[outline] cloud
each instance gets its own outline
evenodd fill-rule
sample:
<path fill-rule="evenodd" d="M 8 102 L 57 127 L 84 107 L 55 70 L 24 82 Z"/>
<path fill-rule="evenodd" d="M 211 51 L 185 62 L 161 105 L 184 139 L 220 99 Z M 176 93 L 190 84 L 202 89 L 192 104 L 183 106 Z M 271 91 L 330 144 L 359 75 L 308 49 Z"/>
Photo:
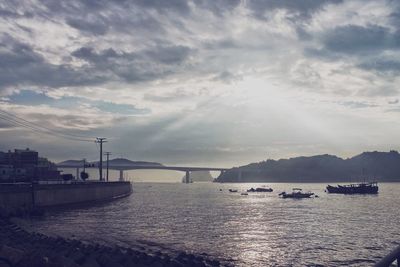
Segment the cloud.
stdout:
<path fill-rule="evenodd" d="M 47 62 L 45 58 L 38 53 L 34 51 L 32 47 L 25 43 L 20 42 L 7 35 L 0 39 L 3 43 L 0 48 L 0 60 L 2 63 L 0 66 L 0 86 L 3 88 L 7 86 L 30 86 L 61 87 L 66 86 L 89 85 L 98 84 L 105 81 L 105 77 L 100 76 L 92 73 L 90 69 L 82 68 L 78 70 L 68 65 L 57 65 Z"/>
<path fill-rule="evenodd" d="M 392 33 L 388 28 L 376 25 L 370 25 L 366 27 L 355 25 L 346 25 L 337 27 L 327 32 L 324 38 L 323 43 L 326 49 L 335 52 L 350 54 L 368 53 L 379 52 L 390 49 L 398 49 L 400 46 L 400 33 Z"/>
<path fill-rule="evenodd" d="M 359 101 L 344 101 L 339 103 L 342 105 L 353 109 L 367 108 L 376 107 L 378 107 L 378 105 L 374 103 L 371 103 Z"/>
<path fill-rule="evenodd" d="M 91 33 L 95 35 L 103 35 L 109 30 L 109 26 L 102 20 L 97 18 L 90 19 L 72 18 L 67 18 L 66 20 L 67 24 L 81 31 Z"/>
<path fill-rule="evenodd" d="M 168 46 L 160 45 L 152 48 L 148 48 L 144 50 L 135 52 L 118 52 L 111 48 L 97 52 L 93 48 L 87 47 L 83 47 L 73 52 L 72 56 L 82 59 L 88 62 L 93 70 L 105 72 L 110 72 L 113 74 L 108 80 L 121 79 L 129 83 L 158 79 L 178 71 L 180 65 L 184 63 L 189 57 L 192 51 L 189 47 L 181 46 Z"/>
<path fill-rule="evenodd" d="M 257 17 L 263 17 L 265 13 L 269 11 L 278 9 L 287 11 L 288 13 L 293 15 L 297 15 L 297 18 L 301 18 L 303 19 L 308 18 L 315 12 L 319 10 L 328 4 L 338 4 L 342 2 L 342 0 L 316 0 L 318 1 L 312 0 L 298 1 L 284 0 L 280 1 L 268 0 L 251 0 L 246 2 L 248 7 L 252 10 Z"/>
<path fill-rule="evenodd" d="M 113 150 L 128 154 L 134 150 L 138 158 L 168 158 L 171 162 L 233 161 L 247 163 L 249 158 L 263 159 L 267 150 L 276 153 L 299 154 L 329 147 L 336 151 L 347 151 L 352 147 L 363 148 L 358 133 L 362 130 L 371 128 L 365 136 L 365 144 L 386 143 L 388 138 L 377 138 L 378 132 L 392 133 L 391 124 L 397 120 L 395 114 L 383 111 L 387 104 L 394 107 L 397 103 L 388 104 L 388 99 L 397 99 L 399 92 L 399 6 L 393 1 L 347 1 L 309 0 L 303 1 L 245 0 L 171 0 L 125 0 L 99 1 L 93 0 L 27 1 L 10 1 L 0 9 L 0 82 L 1 98 L 0 107 L 37 122 L 41 122 L 67 131 L 96 135 L 113 135 L 116 139 L 108 144 Z M 50 151 L 49 146 L 29 136 L 28 141 Z M 283 148 L 274 144 L 291 142 L 298 144 L 297 148 Z M 64 150 L 72 149 L 73 145 L 55 142 L 53 145 Z M 5 134 L 4 141 L 11 140 L 16 144 L 14 136 Z M 339 137 L 331 134 L 339 129 L 344 134 Z M 325 145 L 309 147 L 314 141 Z M 354 127 L 353 135 L 346 130 Z"/>
<path fill-rule="evenodd" d="M 43 92 L 37 92 L 29 90 L 23 90 L 8 96 L 8 100 L 4 102 L 17 105 L 34 106 L 38 106 L 43 105 L 55 108 L 68 109 L 72 107 L 78 108 L 82 106 L 90 107 L 95 108 L 102 112 L 112 113 L 118 115 L 134 115 L 147 114 L 151 111 L 137 108 L 133 105 L 127 104 L 121 104 L 110 102 L 111 101 L 92 100 L 85 98 L 79 97 L 63 96 L 58 98 L 54 98 L 47 95 Z"/>
<path fill-rule="evenodd" d="M 378 58 L 373 58 L 369 60 L 361 63 L 357 66 L 359 67 L 366 70 L 371 70 L 376 71 L 382 73 L 386 73 L 390 72 L 397 73 L 400 71 L 400 61 L 390 59 Z"/>

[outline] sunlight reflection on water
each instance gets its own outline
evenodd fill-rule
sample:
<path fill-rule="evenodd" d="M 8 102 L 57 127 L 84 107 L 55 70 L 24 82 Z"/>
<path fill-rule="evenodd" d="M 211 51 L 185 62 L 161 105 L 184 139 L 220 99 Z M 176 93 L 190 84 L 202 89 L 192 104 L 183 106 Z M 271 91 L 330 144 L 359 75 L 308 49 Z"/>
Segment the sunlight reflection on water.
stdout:
<path fill-rule="evenodd" d="M 157 247 L 174 250 L 182 249 L 199 253 L 206 253 L 218 258 L 231 259 L 235 265 L 246 266 L 294 265 L 298 266 L 322 264 L 326 266 L 348 265 L 359 266 L 372 265 L 368 261 L 381 257 L 395 246 L 395 242 L 399 239 L 398 225 L 400 199 L 398 195 L 400 184 L 381 184 L 379 196 L 355 196 L 329 195 L 324 192 L 325 184 L 301 184 L 302 189 L 314 191 L 320 198 L 298 200 L 278 198 L 278 192 L 300 186 L 291 184 L 267 184 L 275 190 L 271 193 L 251 193 L 247 196 L 241 196 L 240 192 L 251 187 L 257 187 L 261 184 L 216 184 L 210 183 L 178 184 L 161 184 L 139 183 L 134 185 L 134 192 L 130 197 L 104 205 L 50 213 L 43 219 L 32 222 L 34 229 L 47 233 L 68 236 L 74 235 L 82 239 L 124 245 L 147 244 L 155 242 Z M 227 188 L 238 188 L 239 193 L 228 193 Z"/>

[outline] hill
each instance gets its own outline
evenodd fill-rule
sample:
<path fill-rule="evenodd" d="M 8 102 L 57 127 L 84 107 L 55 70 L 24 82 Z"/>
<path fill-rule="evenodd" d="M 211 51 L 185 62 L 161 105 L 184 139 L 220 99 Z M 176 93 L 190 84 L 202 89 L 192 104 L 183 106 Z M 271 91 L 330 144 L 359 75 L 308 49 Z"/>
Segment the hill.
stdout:
<path fill-rule="evenodd" d="M 217 182 L 344 182 L 368 180 L 387 181 L 400 181 L 400 155 L 397 151 L 383 152 L 366 152 L 348 159 L 343 159 L 333 155 L 319 155 L 308 157 L 297 157 L 288 159 L 272 160 L 268 160 L 239 167 L 230 169 L 216 179 Z"/>

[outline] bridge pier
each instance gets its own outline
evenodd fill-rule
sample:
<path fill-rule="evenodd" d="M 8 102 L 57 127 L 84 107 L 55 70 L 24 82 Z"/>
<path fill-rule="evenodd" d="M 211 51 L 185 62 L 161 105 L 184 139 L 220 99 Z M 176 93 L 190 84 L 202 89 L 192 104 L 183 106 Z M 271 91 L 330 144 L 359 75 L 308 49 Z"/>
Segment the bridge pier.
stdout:
<path fill-rule="evenodd" d="M 185 179 L 185 183 L 190 183 L 190 171 L 186 171 Z"/>
<path fill-rule="evenodd" d="M 120 170 L 119 173 L 119 181 L 124 181 L 123 172 L 123 170 Z"/>
<path fill-rule="evenodd" d="M 76 180 L 79 180 L 80 178 L 80 168 L 76 168 Z"/>
<path fill-rule="evenodd" d="M 239 168 L 238 173 L 238 182 L 241 182 L 242 178 L 242 172 Z"/>

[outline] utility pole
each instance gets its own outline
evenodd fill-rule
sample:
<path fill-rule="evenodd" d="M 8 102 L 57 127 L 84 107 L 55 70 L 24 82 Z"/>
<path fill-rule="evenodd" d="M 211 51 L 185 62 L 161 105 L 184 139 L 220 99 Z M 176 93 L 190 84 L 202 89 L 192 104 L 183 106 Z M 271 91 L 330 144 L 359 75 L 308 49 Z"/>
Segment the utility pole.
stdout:
<path fill-rule="evenodd" d="M 111 154 L 111 152 L 105 152 L 104 155 L 106 155 L 107 159 L 106 157 L 107 162 L 106 160 L 107 163 L 106 164 L 107 169 L 106 172 L 106 180 L 108 183 L 109 177 L 109 157 Z"/>
<path fill-rule="evenodd" d="M 103 163 L 102 156 L 103 156 L 102 147 L 103 143 L 107 142 L 106 139 L 106 138 L 97 137 L 95 143 L 99 143 L 100 145 L 100 154 L 99 171 L 100 181 L 104 180 L 103 179 L 102 174 L 102 166 L 103 168 L 102 163 Z"/>
<path fill-rule="evenodd" d="M 84 157 L 83 162 L 83 172 L 85 172 L 86 163 L 86 159 Z"/>

